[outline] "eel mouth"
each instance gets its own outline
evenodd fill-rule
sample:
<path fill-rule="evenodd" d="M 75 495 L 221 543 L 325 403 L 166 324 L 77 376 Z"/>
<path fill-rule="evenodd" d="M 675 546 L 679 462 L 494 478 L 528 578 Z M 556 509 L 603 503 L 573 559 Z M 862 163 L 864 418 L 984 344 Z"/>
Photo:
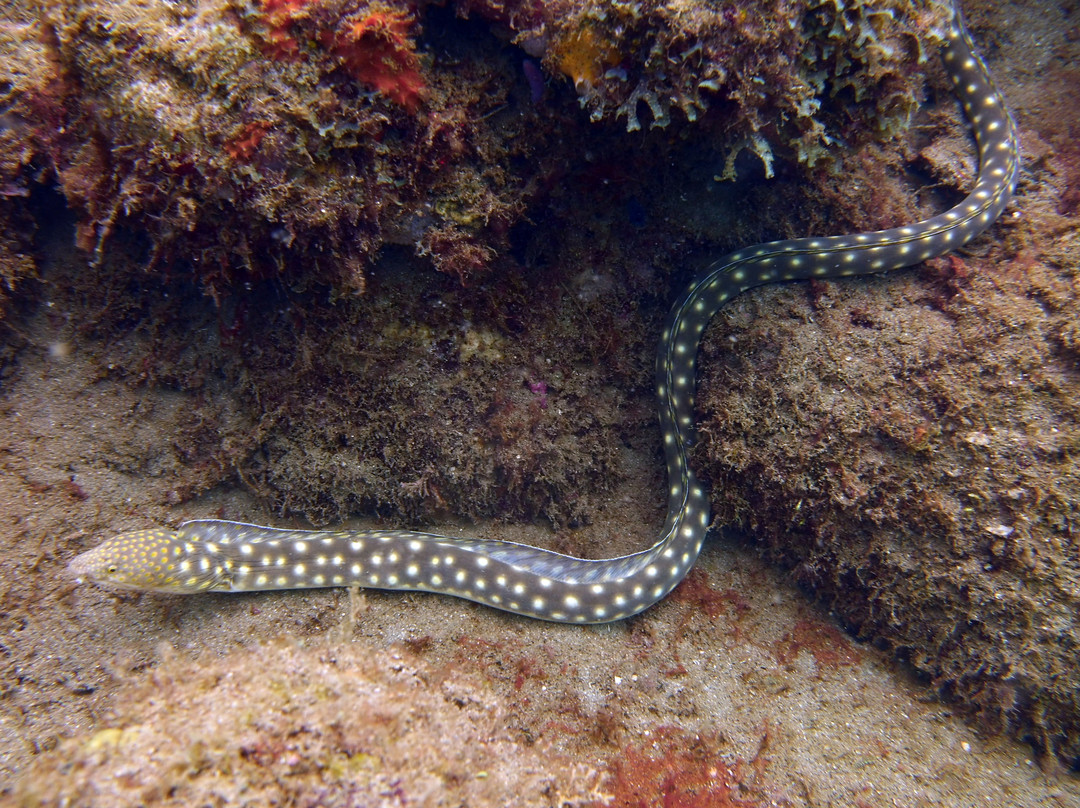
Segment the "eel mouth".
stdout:
<path fill-rule="evenodd" d="M 101 546 L 79 554 L 69 561 L 65 569 L 65 574 L 74 578 L 77 583 L 83 583 L 88 581 L 95 582 L 99 580 L 99 570 L 104 560 Z"/>

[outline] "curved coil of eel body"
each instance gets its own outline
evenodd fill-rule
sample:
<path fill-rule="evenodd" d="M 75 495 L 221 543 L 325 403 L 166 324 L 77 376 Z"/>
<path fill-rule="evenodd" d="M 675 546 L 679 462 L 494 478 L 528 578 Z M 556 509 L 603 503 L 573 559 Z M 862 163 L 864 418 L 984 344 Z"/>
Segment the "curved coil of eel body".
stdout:
<path fill-rule="evenodd" d="M 457 538 L 406 530 L 310 531 L 271 528 L 218 520 L 190 521 L 175 530 L 153 529 L 125 533 L 75 558 L 70 566 L 74 574 L 116 587 L 165 592 L 246 591 L 355 585 L 385 589 L 429 591 L 453 595 L 534 618 L 571 623 L 596 623 L 617 620 L 641 612 L 665 597 L 680 582 L 696 561 L 710 521 L 708 495 L 688 465 L 688 447 L 692 436 L 696 353 L 708 322 L 729 299 L 750 288 L 773 282 L 877 273 L 911 265 L 952 250 L 978 235 L 997 219 L 1012 196 L 1018 172 L 1018 143 L 1014 124 L 981 59 L 976 54 L 957 9 L 953 8 L 943 54 L 945 66 L 974 130 L 981 164 L 974 190 L 956 207 L 917 224 L 875 232 L 764 243 L 725 256 L 693 281 L 671 311 L 657 352 L 656 379 L 660 423 L 669 482 L 668 511 L 661 538 L 647 550 L 616 558 L 585 560 L 506 541 Z"/>

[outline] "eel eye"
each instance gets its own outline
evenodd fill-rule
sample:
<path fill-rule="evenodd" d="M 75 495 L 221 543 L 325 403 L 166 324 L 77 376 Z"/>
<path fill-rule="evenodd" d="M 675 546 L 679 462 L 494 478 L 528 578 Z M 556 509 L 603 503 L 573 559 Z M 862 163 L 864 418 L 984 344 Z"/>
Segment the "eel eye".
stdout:
<path fill-rule="evenodd" d="M 115 564 L 111 564 L 106 568 L 106 572 L 111 575 L 111 574 L 115 574 L 118 570 L 118 566 Z"/>

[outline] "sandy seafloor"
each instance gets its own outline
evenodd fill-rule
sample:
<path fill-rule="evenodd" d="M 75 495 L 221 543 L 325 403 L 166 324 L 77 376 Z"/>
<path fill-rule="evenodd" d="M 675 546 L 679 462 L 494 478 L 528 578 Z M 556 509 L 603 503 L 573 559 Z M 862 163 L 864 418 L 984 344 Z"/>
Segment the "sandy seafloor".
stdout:
<path fill-rule="evenodd" d="M 186 598 L 111 593 L 66 579 L 63 565 L 75 552 L 116 531 L 223 514 L 233 519 L 282 524 L 242 487 L 219 488 L 181 505 L 169 506 L 182 462 L 173 438 L 192 402 L 185 392 L 113 379 L 102 364 L 116 347 L 74 340 L 68 317 L 50 304 L 49 286 L 78 271 L 78 256 L 59 246 L 44 272 L 42 299 L 10 321 L 23 345 L 2 379 L 0 455 L 0 586 L 12 631 L 3 638 L 0 689 L 0 799 L 28 805 L 505 805 L 1080 806 L 1080 780 L 1035 757 L 1030 747 L 978 731 L 889 658 L 851 640 L 781 573 L 765 566 L 752 549 L 712 538 L 702 555 L 692 585 L 639 618 L 608 626 L 570 627 L 536 622 L 442 596 L 336 590 Z M 625 485 L 614 493 L 603 517 L 579 532 L 583 543 L 627 550 L 651 543 L 661 522 L 654 458 L 626 451 Z M 424 525 L 428 530 L 551 544 L 547 526 L 497 523 Z M 1002 81 L 1019 113 L 1040 114 L 1038 94 L 1018 91 L 1016 72 Z"/>

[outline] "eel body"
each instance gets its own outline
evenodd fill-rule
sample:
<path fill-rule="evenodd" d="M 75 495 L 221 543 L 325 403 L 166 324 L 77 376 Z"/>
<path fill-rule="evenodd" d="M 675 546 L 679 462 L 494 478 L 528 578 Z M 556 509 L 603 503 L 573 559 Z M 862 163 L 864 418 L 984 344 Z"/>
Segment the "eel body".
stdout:
<path fill-rule="evenodd" d="M 622 619 L 642 611 L 664 598 L 687 574 L 699 554 L 710 520 L 708 495 L 687 463 L 693 428 L 696 355 L 708 322 L 727 301 L 752 287 L 775 282 L 879 273 L 911 265 L 953 250 L 982 232 L 998 218 L 1014 193 L 1020 153 L 1014 123 L 981 58 L 976 53 L 955 4 L 950 4 L 952 15 L 943 48 L 944 64 L 972 127 L 980 156 L 976 185 L 962 202 L 944 213 L 908 226 L 859 234 L 764 243 L 728 254 L 695 278 L 671 310 L 657 350 L 656 379 L 660 426 L 669 482 L 667 515 L 660 539 L 649 548 L 630 555 L 596 560 L 581 559 L 506 541 L 458 538 L 408 530 L 312 531 L 273 528 L 219 520 L 190 521 L 174 529 L 149 529 L 122 534 L 75 558 L 69 567 L 76 576 L 123 588 L 174 593 L 228 592 L 344 586 L 445 593 L 537 619 L 574 623 L 597 623 Z"/>

